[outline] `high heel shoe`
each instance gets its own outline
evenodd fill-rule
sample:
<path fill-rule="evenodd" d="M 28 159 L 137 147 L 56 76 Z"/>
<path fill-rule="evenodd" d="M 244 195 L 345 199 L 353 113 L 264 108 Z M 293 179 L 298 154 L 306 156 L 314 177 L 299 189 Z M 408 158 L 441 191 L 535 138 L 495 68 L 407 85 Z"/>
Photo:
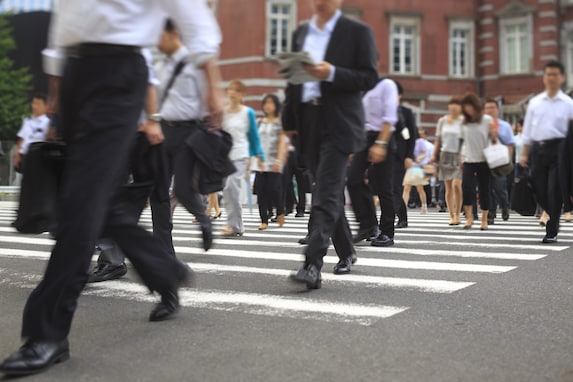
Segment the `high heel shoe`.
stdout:
<path fill-rule="evenodd" d="M 222 211 L 221 211 L 216 215 L 211 217 L 212 220 L 215 220 L 221 217 L 222 213 Z"/>
<path fill-rule="evenodd" d="M 232 227 L 228 226 L 226 226 L 222 229 L 221 234 L 222 236 L 227 237 L 238 237 L 243 235 L 243 232 L 239 231 L 235 231 Z"/>

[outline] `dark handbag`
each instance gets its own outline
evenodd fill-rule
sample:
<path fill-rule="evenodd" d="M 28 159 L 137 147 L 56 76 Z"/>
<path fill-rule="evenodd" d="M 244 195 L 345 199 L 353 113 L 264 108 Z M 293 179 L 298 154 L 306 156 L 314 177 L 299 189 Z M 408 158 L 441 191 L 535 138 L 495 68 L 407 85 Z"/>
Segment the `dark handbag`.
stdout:
<path fill-rule="evenodd" d="M 20 233 L 37 234 L 54 230 L 56 223 L 56 207 L 59 188 L 64 166 L 66 145 L 62 142 L 38 142 L 30 145 L 26 158 L 26 172 L 23 177 L 20 192 L 19 207 L 17 217 L 14 226 Z"/>
<path fill-rule="evenodd" d="M 511 198 L 511 209 L 523 216 L 531 216 L 535 215 L 537 205 L 534 193 L 529 183 L 529 179 L 527 175 L 522 175 L 520 176 L 516 176 L 512 189 Z"/>

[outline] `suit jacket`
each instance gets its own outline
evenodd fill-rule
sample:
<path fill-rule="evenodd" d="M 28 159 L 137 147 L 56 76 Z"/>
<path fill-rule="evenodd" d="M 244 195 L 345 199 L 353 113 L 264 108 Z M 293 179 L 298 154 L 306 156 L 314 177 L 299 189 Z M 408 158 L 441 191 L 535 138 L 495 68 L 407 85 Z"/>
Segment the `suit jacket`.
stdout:
<path fill-rule="evenodd" d="M 416 139 L 418 138 L 416 121 L 412 110 L 400 104 L 398 112 L 399 118 L 393 137 L 396 143 L 396 159 L 402 163 L 403 163 L 406 158 L 410 158 L 414 160 L 414 151 Z M 408 140 L 405 140 L 401 133 L 404 126 L 408 129 L 410 137 Z"/>
<path fill-rule="evenodd" d="M 342 15 L 337 22 L 330 39 L 325 55 L 324 60 L 335 66 L 335 74 L 333 82 L 322 81 L 320 85 L 325 121 L 332 134 L 333 143 L 339 150 L 349 153 L 360 151 L 365 146 L 364 113 L 362 102 L 362 95 L 376 85 L 378 78 L 376 67 L 377 54 L 371 29 L 367 26 Z M 304 127 L 301 123 L 301 109 L 302 85 L 288 85 L 285 94 L 282 116 L 283 128 L 288 131 L 297 130 L 302 138 L 301 145 L 304 151 Z M 303 24 L 293 33 L 293 51 L 301 51 L 309 28 L 309 24 Z"/>

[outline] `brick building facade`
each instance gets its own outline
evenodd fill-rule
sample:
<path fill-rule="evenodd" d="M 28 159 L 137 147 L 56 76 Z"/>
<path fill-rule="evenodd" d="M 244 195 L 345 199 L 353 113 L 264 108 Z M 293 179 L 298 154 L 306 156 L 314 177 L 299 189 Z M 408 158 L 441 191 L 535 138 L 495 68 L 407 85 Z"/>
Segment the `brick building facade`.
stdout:
<path fill-rule="evenodd" d="M 412 0 L 343 0 L 343 12 L 372 26 L 380 58 L 378 68 L 381 76 L 390 76 L 400 81 L 405 87 L 405 102 L 415 110 L 421 126 L 432 128 L 438 117 L 444 113 L 446 103 L 450 96 L 472 91 L 483 97 L 497 98 L 502 102 L 506 118 L 515 119 L 522 115 L 529 97 L 542 89 L 541 77 L 543 65 L 551 59 L 561 60 L 566 66 L 568 74 L 567 89 L 573 89 L 573 0 L 444 0 L 438 1 Z M 271 59 L 274 52 L 289 49 L 291 34 L 299 23 L 309 19 L 311 15 L 310 0 L 212 0 L 211 2 L 224 34 L 221 62 L 224 79 L 242 78 L 249 87 L 249 104 L 257 109 L 262 95 L 269 92 L 281 92 L 285 84 L 276 74 L 276 68 Z"/>

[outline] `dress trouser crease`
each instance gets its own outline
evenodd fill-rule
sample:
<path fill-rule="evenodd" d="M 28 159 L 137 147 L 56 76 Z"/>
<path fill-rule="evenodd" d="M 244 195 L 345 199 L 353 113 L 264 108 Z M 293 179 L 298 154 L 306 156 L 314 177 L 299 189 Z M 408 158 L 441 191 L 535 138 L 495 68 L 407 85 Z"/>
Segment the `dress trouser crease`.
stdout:
<path fill-rule="evenodd" d="M 323 116 L 324 110 L 319 106 L 304 105 L 302 112 L 303 139 L 304 143 L 303 152 L 307 166 L 311 171 L 315 181 L 315 186 L 313 193 L 311 215 L 311 223 L 309 227 L 309 241 L 305 252 L 307 264 L 314 264 L 321 270 L 323 263 L 323 258 L 326 254 L 331 239 L 339 258 L 346 259 L 354 254 L 351 232 L 344 211 L 344 193 L 349 153 L 343 152 L 336 147 L 329 135 L 329 130 L 324 121 Z"/>
<path fill-rule="evenodd" d="M 147 69 L 144 58 L 137 54 L 120 55 L 68 60 L 61 86 L 61 118 L 63 134 L 67 144 L 67 155 L 61 187 L 58 215 L 60 219 L 56 235 L 56 242 L 47 265 L 43 279 L 30 295 L 24 309 L 22 336 L 34 340 L 63 340 L 68 336 L 78 299 L 88 277 L 88 270 L 96 242 L 104 231 L 118 244 L 136 269 L 145 285 L 151 290 L 162 291 L 175 285 L 175 272 L 180 265 L 175 258 L 164 251 L 159 241 L 144 229 L 135 225 L 130 217 L 125 217 L 117 196 L 121 185 L 127 181 L 130 149 L 136 138 L 137 122 L 143 107 L 147 81 Z"/>

